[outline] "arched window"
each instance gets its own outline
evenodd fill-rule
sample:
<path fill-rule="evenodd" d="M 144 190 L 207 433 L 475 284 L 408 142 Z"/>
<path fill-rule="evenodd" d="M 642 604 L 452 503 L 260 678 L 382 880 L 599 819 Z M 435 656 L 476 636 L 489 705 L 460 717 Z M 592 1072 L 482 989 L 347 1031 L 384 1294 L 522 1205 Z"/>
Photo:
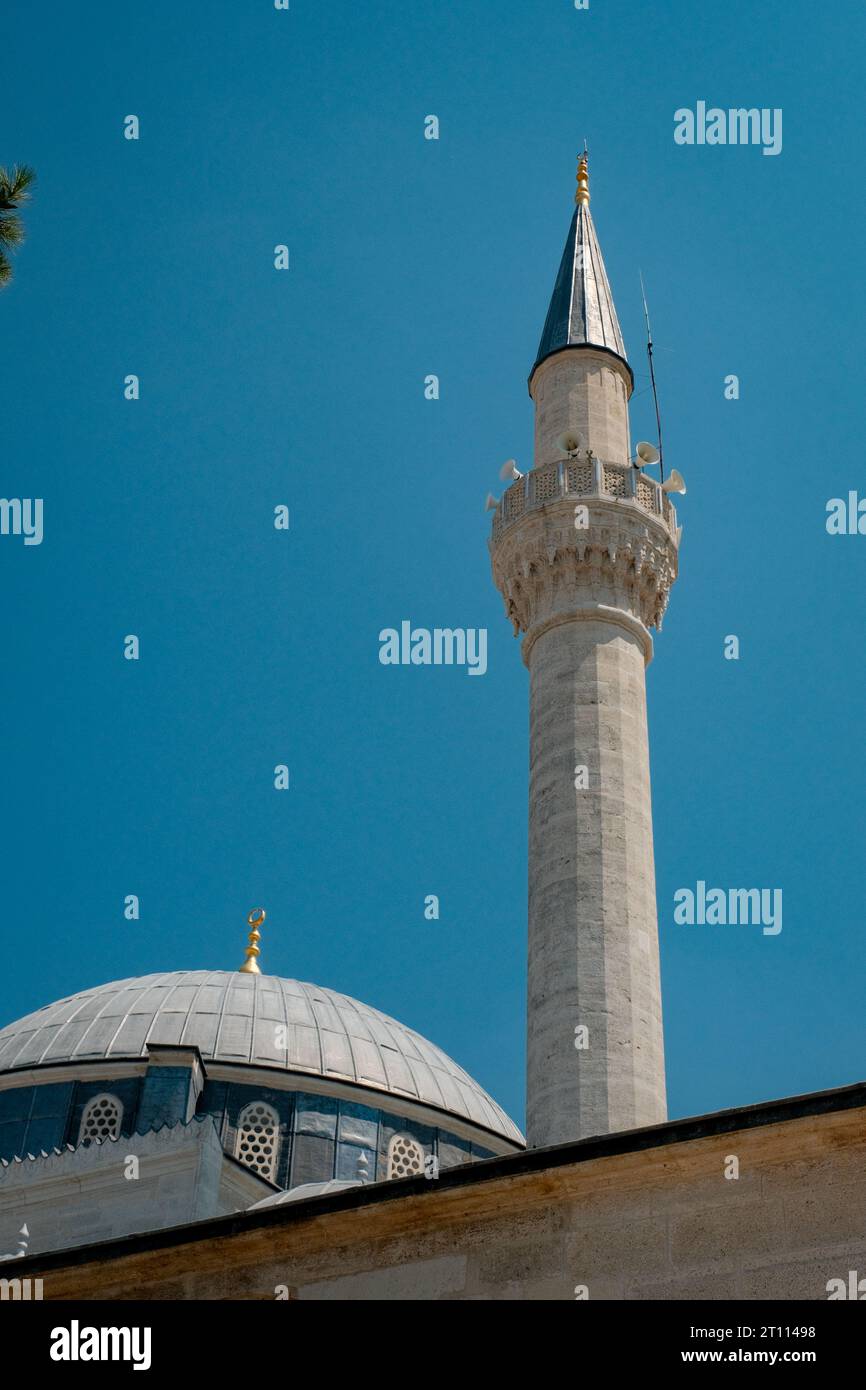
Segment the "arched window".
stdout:
<path fill-rule="evenodd" d="M 406 1134 L 398 1134 L 391 1139 L 388 1149 L 387 1179 L 395 1179 L 424 1173 L 424 1153 L 420 1144 Z"/>
<path fill-rule="evenodd" d="M 79 1144 L 92 1141 L 116 1140 L 120 1135 L 123 1106 L 117 1097 L 106 1093 L 102 1093 L 90 1099 L 85 1106 L 82 1116 L 79 1134 Z"/>
<path fill-rule="evenodd" d="M 279 1117 L 272 1107 L 262 1102 L 253 1102 L 244 1107 L 239 1117 L 235 1153 L 238 1160 L 269 1181 L 274 1181 L 278 1154 L 279 1132 Z"/>

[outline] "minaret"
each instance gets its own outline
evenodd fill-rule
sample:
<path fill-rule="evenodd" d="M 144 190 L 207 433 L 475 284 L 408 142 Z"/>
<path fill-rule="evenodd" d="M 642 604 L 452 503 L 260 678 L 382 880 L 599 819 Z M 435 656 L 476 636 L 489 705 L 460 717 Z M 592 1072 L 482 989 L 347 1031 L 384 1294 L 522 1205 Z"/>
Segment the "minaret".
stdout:
<path fill-rule="evenodd" d="M 630 463 L 628 406 L 633 380 L 590 211 L 586 154 L 579 160 L 576 205 L 529 387 L 536 411 L 534 468 L 507 489 L 495 512 L 490 544 L 493 573 L 530 673 L 530 727 L 527 1135 L 529 1146 L 542 1146 L 664 1121 L 666 1108 L 645 683 L 644 671 L 652 656 L 651 627 L 659 628 L 677 568 L 678 535 L 675 511 L 657 481 Z"/>

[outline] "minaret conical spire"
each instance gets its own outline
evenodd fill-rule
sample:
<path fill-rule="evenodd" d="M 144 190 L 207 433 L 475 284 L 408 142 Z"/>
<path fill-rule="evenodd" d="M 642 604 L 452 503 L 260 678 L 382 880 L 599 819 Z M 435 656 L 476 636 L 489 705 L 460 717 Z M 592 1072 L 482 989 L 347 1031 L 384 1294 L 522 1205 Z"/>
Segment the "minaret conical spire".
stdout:
<path fill-rule="evenodd" d="M 559 268 L 533 370 L 552 353 L 569 347 L 594 347 L 614 354 L 627 364 L 627 355 L 598 239 L 589 207 L 588 155 L 585 149 L 578 162 L 576 205 Z"/>
<path fill-rule="evenodd" d="M 534 467 L 512 483 L 496 507 L 490 544 L 493 573 L 515 633 L 523 633 L 522 654 L 530 679 L 527 1019 L 527 1142 L 536 1148 L 663 1122 L 666 1104 L 645 674 L 652 652 L 651 628 L 660 626 L 678 565 L 679 530 L 669 497 L 654 478 L 632 464 L 628 408 L 633 382 L 589 210 L 589 181 L 585 153 L 578 166 L 576 208 L 529 389 L 535 409 Z"/>

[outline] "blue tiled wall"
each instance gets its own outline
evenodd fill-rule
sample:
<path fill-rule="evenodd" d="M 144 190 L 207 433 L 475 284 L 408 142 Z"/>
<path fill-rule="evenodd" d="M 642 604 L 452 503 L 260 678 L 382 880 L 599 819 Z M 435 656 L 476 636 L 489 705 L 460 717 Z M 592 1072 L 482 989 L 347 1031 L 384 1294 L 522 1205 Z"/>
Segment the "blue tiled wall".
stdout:
<path fill-rule="evenodd" d="M 136 1127 L 137 1110 L 142 1081 L 139 1077 L 126 1078 L 96 1081 L 82 1081 L 73 1083 L 74 1090 L 63 1142 L 77 1146 L 79 1136 L 82 1114 L 87 1102 L 97 1095 L 105 1093 L 115 1096 L 122 1103 L 121 1134 L 128 1137 Z"/>
<path fill-rule="evenodd" d="M 259 1100 L 271 1105 L 280 1117 L 280 1143 L 276 1182 L 281 1188 L 336 1178 L 353 1182 L 366 1171 L 369 1181 L 382 1180 L 387 1176 L 387 1151 L 391 1138 L 398 1133 L 408 1134 L 422 1146 L 425 1155 L 436 1154 L 443 1168 L 491 1156 L 491 1151 L 446 1132 L 368 1106 L 308 1093 L 271 1089 L 261 1085 L 206 1081 L 196 1112 L 213 1115 L 226 1152 L 234 1156 L 239 1114 L 248 1102 Z M 0 1158 L 7 1160 L 68 1143 L 77 1144 L 83 1108 L 93 1096 L 108 1091 L 123 1103 L 122 1135 L 126 1136 L 165 1123 L 176 1123 L 185 1106 L 189 1073 L 187 1068 L 159 1067 L 146 1076 L 102 1081 L 72 1081 L 0 1091 Z M 367 1158 L 366 1170 L 359 1162 L 362 1154 Z"/>
<path fill-rule="evenodd" d="M 139 1100 L 135 1126 L 137 1131 L 143 1132 L 166 1125 L 172 1126 L 186 1119 L 191 1081 L 191 1071 L 190 1067 L 151 1066 L 144 1077 Z"/>
<path fill-rule="evenodd" d="M 280 1119 L 280 1142 L 276 1181 L 279 1186 L 284 1186 L 288 1179 L 291 1150 L 290 1140 L 296 1097 L 294 1093 L 260 1086 L 207 1081 L 199 1101 L 197 1113 L 212 1115 L 216 1121 L 223 1148 L 234 1157 L 239 1116 L 245 1105 L 253 1101 L 261 1101 L 273 1107 Z"/>
<path fill-rule="evenodd" d="M 369 1181 L 382 1180 L 387 1176 L 387 1151 L 390 1140 L 396 1133 L 407 1133 L 421 1145 L 426 1155 L 435 1154 L 444 1168 L 493 1154 L 448 1132 L 427 1126 L 361 1104 L 303 1092 L 293 1093 L 225 1082 L 207 1082 L 198 1109 L 215 1116 L 226 1152 L 234 1155 L 238 1117 L 245 1104 L 258 1098 L 272 1105 L 280 1117 L 281 1127 L 277 1184 L 282 1187 L 339 1179 L 354 1182 L 365 1170 Z M 359 1162 L 362 1154 L 367 1157 L 366 1171 Z"/>
<path fill-rule="evenodd" d="M 76 1083 L 71 1082 L 30 1086 L 0 1091 L 0 1157 L 8 1161 L 17 1156 L 23 1157 L 29 1153 L 37 1155 L 43 1150 L 48 1151 L 64 1144 L 70 1106 Z"/>

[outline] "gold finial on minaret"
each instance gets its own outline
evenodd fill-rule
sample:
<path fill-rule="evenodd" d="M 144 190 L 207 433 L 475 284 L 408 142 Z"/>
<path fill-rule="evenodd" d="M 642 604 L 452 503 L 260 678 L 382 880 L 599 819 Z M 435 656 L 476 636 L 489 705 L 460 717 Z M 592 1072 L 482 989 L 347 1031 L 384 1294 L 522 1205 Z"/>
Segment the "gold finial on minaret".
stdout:
<path fill-rule="evenodd" d="M 265 922 L 266 913 L 263 908 L 258 908 L 251 911 L 248 916 L 247 922 L 250 929 L 245 961 L 239 969 L 239 973 L 250 973 L 261 974 L 257 959 L 260 953 L 259 942 L 261 938 L 260 927 Z"/>
<path fill-rule="evenodd" d="M 589 206 L 590 198 L 588 178 L 588 153 L 585 145 L 583 152 L 578 161 L 577 178 L 577 189 L 575 195 L 575 203 L 578 205 Z"/>

